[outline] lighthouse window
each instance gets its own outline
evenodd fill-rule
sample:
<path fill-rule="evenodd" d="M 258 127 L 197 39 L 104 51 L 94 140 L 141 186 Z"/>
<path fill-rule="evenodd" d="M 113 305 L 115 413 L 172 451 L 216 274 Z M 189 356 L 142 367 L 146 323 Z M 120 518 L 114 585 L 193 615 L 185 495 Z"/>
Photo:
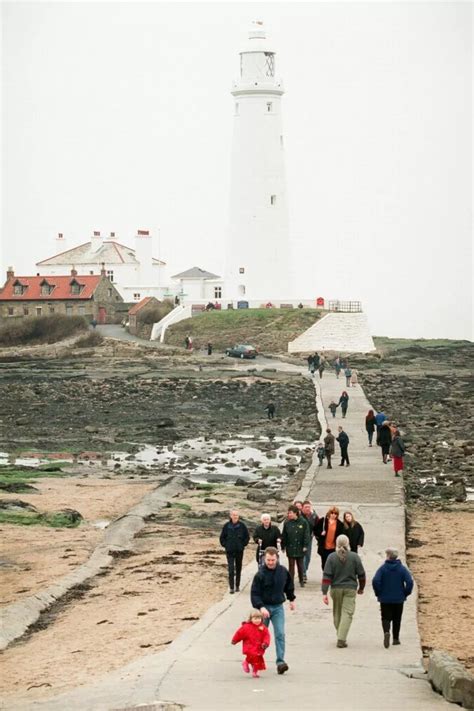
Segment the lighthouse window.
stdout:
<path fill-rule="evenodd" d="M 267 102 L 266 107 L 267 105 L 267 112 L 271 113 L 272 111 L 272 102 Z"/>
<path fill-rule="evenodd" d="M 235 115 L 239 115 L 239 103 L 235 103 Z"/>
<path fill-rule="evenodd" d="M 265 53 L 265 72 L 267 77 L 273 77 L 274 75 L 274 55 L 271 53 Z"/>
<path fill-rule="evenodd" d="M 271 205 L 275 205 L 276 203 L 277 196 L 275 195 L 271 195 L 270 197 L 270 201 Z"/>
<path fill-rule="evenodd" d="M 246 273 L 245 272 L 245 268 L 244 267 L 240 267 L 239 269 L 239 273 L 242 274 Z"/>

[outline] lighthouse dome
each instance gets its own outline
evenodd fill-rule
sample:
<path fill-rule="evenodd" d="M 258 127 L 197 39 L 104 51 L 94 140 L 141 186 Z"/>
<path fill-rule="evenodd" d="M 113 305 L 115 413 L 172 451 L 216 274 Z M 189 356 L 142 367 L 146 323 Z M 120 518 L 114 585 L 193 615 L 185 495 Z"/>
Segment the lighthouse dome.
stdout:
<path fill-rule="evenodd" d="M 248 32 L 248 38 L 240 53 L 241 54 L 252 52 L 261 52 L 274 53 L 274 49 L 266 36 L 265 28 L 263 22 L 259 20 L 253 22 Z"/>

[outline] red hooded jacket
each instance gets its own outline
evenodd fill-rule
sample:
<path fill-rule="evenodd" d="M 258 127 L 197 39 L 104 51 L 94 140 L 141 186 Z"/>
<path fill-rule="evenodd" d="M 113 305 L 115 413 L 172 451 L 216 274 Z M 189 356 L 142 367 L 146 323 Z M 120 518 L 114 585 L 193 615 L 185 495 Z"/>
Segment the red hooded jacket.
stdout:
<path fill-rule="evenodd" d="M 260 656 L 264 654 L 265 649 L 270 645 L 270 635 L 268 629 L 264 624 L 256 625 L 252 622 L 247 621 L 242 623 L 241 627 L 237 630 L 232 639 L 232 644 L 236 644 L 241 641 L 243 642 L 243 654 Z"/>

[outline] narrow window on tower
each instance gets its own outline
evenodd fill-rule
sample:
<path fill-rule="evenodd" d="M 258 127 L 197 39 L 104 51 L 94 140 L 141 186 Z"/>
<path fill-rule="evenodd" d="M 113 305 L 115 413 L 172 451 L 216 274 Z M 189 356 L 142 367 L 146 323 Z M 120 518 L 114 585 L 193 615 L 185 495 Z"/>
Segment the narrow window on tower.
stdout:
<path fill-rule="evenodd" d="M 267 111 L 268 113 L 272 113 L 272 102 L 267 102 L 266 107 L 267 105 Z"/>
<path fill-rule="evenodd" d="M 283 135 L 280 135 L 280 147 L 283 148 L 284 144 Z"/>
<path fill-rule="evenodd" d="M 239 273 L 242 274 L 246 273 L 245 272 L 245 268 L 244 267 L 240 267 L 239 269 Z"/>
<path fill-rule="evenodd" d="M 277 195 L 271 195 L 270 198 L 270 202 L 272 206 L 276 204 Z"/>
<path fill-rule="evenodd" d="M 239 114 L 239 104 L 237 101 L 235 104 L 235 115 L 238 116 Z"/>

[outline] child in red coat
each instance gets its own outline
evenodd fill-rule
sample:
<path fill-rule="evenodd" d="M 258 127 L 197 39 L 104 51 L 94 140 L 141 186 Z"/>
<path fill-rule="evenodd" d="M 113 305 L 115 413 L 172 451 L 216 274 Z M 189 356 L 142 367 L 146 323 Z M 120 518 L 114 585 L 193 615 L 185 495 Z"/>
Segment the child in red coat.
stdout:
<path fill-rule="evenodd" d="M 241 641 L 243 642 L 243 654 L 247 655 L 242 663 L 242 667 L 245 673 L 249 673 L 252 666 L 252 677 L 259 677 L 258 671 L 266 669 L 263 655 L 270 643 L 270 635 L 268 629 L 263 623 L 262 615 L 259 610 L 253 609 L 250 614 L 247 622 L 243 622 L 232 638 L 232 644 L 236 644 Z"/>

